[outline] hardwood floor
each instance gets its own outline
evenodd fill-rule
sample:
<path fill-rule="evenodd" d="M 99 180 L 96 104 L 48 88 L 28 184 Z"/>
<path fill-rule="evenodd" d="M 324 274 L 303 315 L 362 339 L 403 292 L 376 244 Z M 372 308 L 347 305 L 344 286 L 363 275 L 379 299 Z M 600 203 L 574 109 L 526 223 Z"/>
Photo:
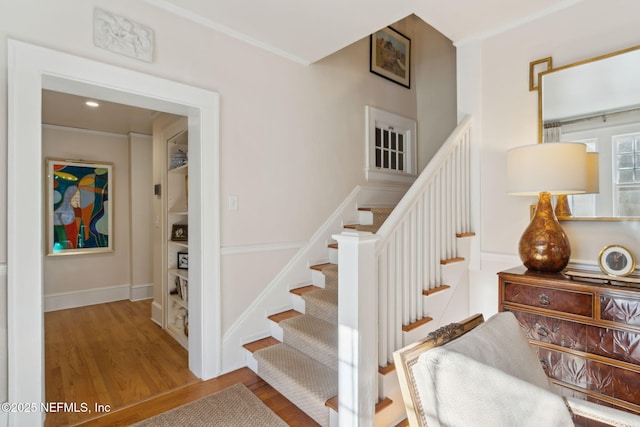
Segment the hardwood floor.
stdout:
<path fill-rule="evenodd" d="M 119 301 L 111 303 L 45 313 L 45 393 L 47 402 L 85 403 L 92 412 L 52 412 L 47 414 L 45 426 L 81 425 L 102 426 L 127 425 L 205 396 L 237 383 L 243 383 L 291 426 L 313 426 L 317 424 L 250 370 L 245 368 L 209 381 L 201 381 L 188 370 L 188 352 L 151 320 L 151 301 Z M 95 405 L 108 405 L 109 413 L 98 414 L 94 413 Z"/>

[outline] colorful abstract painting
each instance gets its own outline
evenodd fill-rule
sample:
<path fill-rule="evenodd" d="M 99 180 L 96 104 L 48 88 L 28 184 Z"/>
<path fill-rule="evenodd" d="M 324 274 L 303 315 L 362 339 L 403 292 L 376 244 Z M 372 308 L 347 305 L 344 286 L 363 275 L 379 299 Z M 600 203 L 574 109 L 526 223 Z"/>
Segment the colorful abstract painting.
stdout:
<path fill-rule="evenodd" d="M 97 163 L 52 159 L 47 159 L 48 197 L 47 201 L 48 217 L 48 255 L 62 255 L 113 251 L 112 221 L 112 185 L 113 165 L 109 163 Z"/>

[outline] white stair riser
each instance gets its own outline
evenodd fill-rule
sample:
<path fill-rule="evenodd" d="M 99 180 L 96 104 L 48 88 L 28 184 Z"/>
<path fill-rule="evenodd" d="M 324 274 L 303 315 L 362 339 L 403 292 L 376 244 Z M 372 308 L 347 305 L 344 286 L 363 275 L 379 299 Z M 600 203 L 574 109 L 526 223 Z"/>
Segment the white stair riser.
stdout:
<path fill-rule="evenodd" d="M 247 367 L 249 367 L 253 372 L 257 374 L 258 370 L 258 363 L 256 359 L 254 358 L 253 353 L 247 350 L 245 350 L 246 355 Z"/>
<path fill-rule="evenodd" d="M 449 286 L 455 287 L 455 284 L 459 281 L 461 276 L 466 272 L 468 268 L 469 262 L 467 258 L 465 258 L 464 261 L 456 262 L 448 264 L 441 266 L 442 278 L 442 284 L 451 285 Z"/>
<path fill-rule="evenodd" d="M 334 248 L 328 248 L 329 258 L 329 263 L 334 264 L 338 264 L 338 249 Z"/>
<path fill-rule="evenodd" d="M 316 270 L 311 270 L 312 280 L 313 285 L 314 285 L 321 288 L 325 288 L 325 278 L 324 274 L 320 271 Z"/>
<path fill-rule="evenodd" d="M 396 371 L 394 370 L 385 375 L 379 374 L 378 377 L 380 399 L 389 398 L 393 403 L 382 410 L 376 413 L 374 424 L 375 427 L 385 427 L 398 425 L 402 420 L 406 419 L 406 412 Z"/>
<path fill-rule="evenodd" d="M 457 248 L 459 256 L 463 257 L 468 260 L 471 255 L 471 244 L 473 236 L 465 237 L 456 239 Z"/>
<path fill-rule="evenodd" d="M 358 223 L 361 225 L 372 225 L 374 221 L 374 219 L 373 212 L 369 211 L 358 211 L 358 219 L 359 217 Z"/>
<path fill-rule="evenodd" d="M 283 340 L 283 330 L 277 322 L 270 320 L 270 328 L 271 336 L 276 339 L 282 342 Z"/>
<path fill-rule="evenodd" d="M 387 397 L 396 392 L 400 390 L 399 382 L 397 374 L 395 370 L 390 371 L 392 372 L 385 374 L 378 373 L 378 385 L 379 391 L 381 398 Z"/>
<path fill-rule="evenodd" d="M 301 296 L 295 294 L 291 294 L 293 309 L 299 312 L 304 314 L 305 312 L 305 302 Z"/>
<path fill-rule="evenodd" d="M 329 427 L 339 427 L 339 421 L 338 412 L 331 408 L 329 408 Z"/>

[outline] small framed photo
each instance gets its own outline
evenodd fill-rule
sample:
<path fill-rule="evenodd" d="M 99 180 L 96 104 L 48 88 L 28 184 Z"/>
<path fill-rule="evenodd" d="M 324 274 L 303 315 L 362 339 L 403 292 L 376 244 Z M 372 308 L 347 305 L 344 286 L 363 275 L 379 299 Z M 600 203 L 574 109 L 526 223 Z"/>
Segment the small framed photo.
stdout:
<path fill-rule="evenodd" d="M 409 89 L 410 87 L 411 42 L 409 38 L 390 27 L 386 27 L 371 35 L 370 40 L 370 71 L 375 74 L 395 82 Z"/>
<path fill-rule="evenodd" d="M 177 255 L 177 268 L 180 269 L 188 269 L 188 258 L 189 254 L 185 252 L 178 252 Z"/>
<path fill-rule="evenodd" d="M 170 292 L 173 294 L 178 295 L 178 297 L 182 298 L 182 292 L 181 279 L 179 276 L 175 276 L 174 281 L 174 287 L 175 285 L 174 291 L 176 292 Z"/>
<path fill-rule="evenodd" d="M 599 266 L 602 271 L 608 275 L 613 276 L 627 276 L 634 272 L 636 265 L 635 257 L 628 249 L 620 245 L 610 245 L 603 248 L 600 253 L 598 259 Z"/>
<path fill-rule="evenodd" d="M 173 224 L 172 227 L 171 240 L 174 241 L 188 241 L 188 225 L 186 224 Z"/>

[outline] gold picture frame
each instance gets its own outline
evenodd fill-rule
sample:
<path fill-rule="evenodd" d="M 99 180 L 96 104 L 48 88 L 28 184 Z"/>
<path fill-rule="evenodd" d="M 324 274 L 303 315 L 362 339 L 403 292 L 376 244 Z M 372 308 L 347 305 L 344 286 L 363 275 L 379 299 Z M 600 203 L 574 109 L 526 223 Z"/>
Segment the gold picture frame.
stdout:
<path fill-rule="evenodd" d="M 598 263 L 601 270 L 606 274 L 610 276 L 619 277 L 627 276 L 634 272 L 636 265 L 636 261 L 634 256 L 629 249 L 621 245 L 614 244 L 603 247 L 598 257 Z"/>

